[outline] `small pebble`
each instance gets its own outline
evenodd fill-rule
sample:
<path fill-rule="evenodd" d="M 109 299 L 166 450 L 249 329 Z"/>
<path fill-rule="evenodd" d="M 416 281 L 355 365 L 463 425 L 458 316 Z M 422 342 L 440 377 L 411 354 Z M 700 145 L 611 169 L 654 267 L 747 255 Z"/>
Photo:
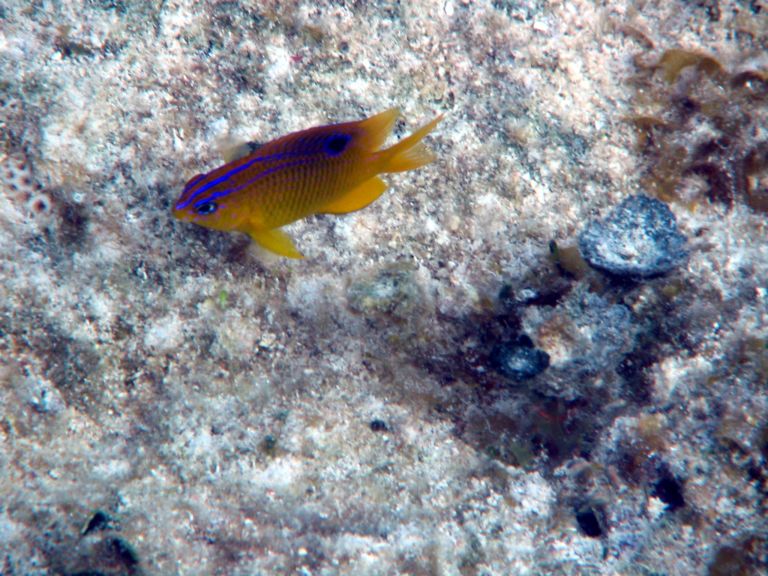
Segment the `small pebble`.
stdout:
<path fill-rule="evenodd" d="M 579 251 L 591 267 L 621 277 L 650 278 L 665 274 L 681 264 L 687 257 L 686 238 L 679 232 L 674 214 L 664 202 L 644 196 L 631 196 L 618 205 L 605 219 L 589 223 L 579 237 Z"/>
<path fill-rule="evenodd" d="M 389 427 L 385 421 L 378 419 L 372 419 L 369 424 L 370 429 L 375 432 L 385 432 L 389 431 Z"/>
<path fill-rule="evenodd" d="M 85 536 L 93 532 L 106 530 L 109 529 L 112 523 L 112 518 L 105 512 L 97 510 L 89 520 L 81 532 L 81 535 Z"/>

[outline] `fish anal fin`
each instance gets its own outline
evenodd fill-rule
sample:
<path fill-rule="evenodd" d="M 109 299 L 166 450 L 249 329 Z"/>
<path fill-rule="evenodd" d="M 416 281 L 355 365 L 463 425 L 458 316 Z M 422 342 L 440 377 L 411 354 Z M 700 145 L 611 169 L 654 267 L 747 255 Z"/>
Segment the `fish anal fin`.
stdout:
<path fill-rule="evenodd" d="M 299 259 L 304 257 L 302 253 L 298 251 L 292 239 L 286 233 L 279 229 L 264 230 L 253 227 L 245 227 L 242 231 L 248 233 L 255 242 L 265 249 L 278 255 L 290 258 Z"/>
<path fill-rule="evenodd" d="M 353 212 L 366 207 L 378 198 L 387 188 L 387 184 L 378 177 L 374 177 L 359 185 L 342 197 L 321 208 L 318 212 L 332 214 L 343 214 Z"/>

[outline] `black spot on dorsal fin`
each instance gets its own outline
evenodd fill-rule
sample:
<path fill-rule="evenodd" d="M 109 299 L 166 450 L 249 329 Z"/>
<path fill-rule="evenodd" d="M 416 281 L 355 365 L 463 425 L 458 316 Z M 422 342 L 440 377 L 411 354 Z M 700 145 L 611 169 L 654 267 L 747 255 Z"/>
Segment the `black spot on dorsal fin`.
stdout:
<path fill-rule="evenodd" d="M 323 148 L 326 153 L 331 156 L 337 156 L 343 152 L 347 147 L 351 139 L 351 135 L 340 133 L 335 133 L 326 138 L 323 144 Z"/>

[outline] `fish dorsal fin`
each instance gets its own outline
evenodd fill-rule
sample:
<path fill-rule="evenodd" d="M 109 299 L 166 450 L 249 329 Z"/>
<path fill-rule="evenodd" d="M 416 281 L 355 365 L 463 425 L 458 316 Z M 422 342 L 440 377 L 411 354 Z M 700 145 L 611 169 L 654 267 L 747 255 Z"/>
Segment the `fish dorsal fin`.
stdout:
<path fill-rule="evenodd" d="M 373 202 L 387 189 L 387 184 L 378 177 L 373 177 L 353 189 L 342 197 L 325 206 L 318 211 L 322 213 L 335 214 L 343 214 L 353 212 L 364 208 Z"/>
<path fill-rule="evenodd" d="M 380 149 L 391 132 L 400 113 L 399 109 L 392 108 L 387 110 L 359 122 L 358 126 L 361 131 L 360 138 L 360 142 L 363 147 L 369 150 L 374 151 Z"/>
<path fill-rule="evenodd" d="M 222 157 L 226 163 L 229 163 L 242 158 L 251 154 L 261 147 L 262 143 L 249 141 L 229 146 L 224 148 L 221 153 Z"/>

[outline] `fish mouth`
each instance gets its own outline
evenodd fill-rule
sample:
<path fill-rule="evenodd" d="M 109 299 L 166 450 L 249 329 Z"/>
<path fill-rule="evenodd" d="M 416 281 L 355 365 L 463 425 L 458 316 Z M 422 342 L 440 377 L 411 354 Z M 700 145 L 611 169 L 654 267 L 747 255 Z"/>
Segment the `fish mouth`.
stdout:
<path fill-rule="evenodd" d="M 175 218 L 181 221 L 187 222 L 192 221 L 193 217 L 188 212 L 181 210 L 177 208 L 173 208 L 172 214 Z"/>

